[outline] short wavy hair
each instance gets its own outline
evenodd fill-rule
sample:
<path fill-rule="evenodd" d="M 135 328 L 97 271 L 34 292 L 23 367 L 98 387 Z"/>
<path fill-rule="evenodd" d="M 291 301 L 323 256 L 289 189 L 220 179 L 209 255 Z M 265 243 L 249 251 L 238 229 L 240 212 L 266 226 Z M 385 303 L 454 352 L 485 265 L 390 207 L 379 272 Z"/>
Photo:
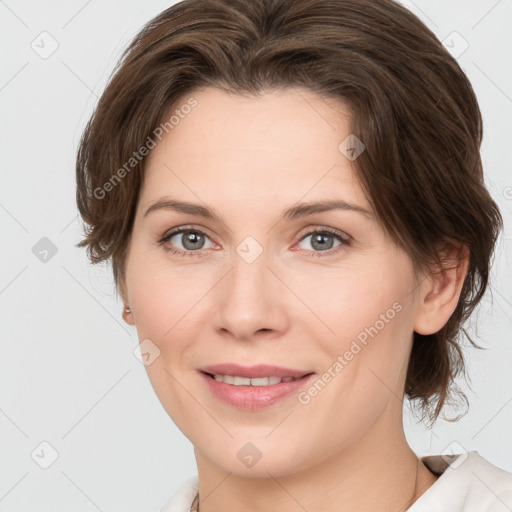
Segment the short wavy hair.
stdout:
<path fill-rule="evenodd" d="M 85 224 L 84 238 L 77 246 L 86 248 L 93 264 L 111 259 L 116 289 L 124 297 L 125 262 L 146 160 L 133 158 L 134 150 L 141 148 L 182 98 L 198 89 L 211 86 L 237 94 L 255 96 L 273 88 L 305 87 L 324 98 L 342 100 L 351 112 L 351 132 L 364 142 L 366 149 L 353 163 L 356 175 L 384 230 L 408 253 L 416 269 L 446 268 L 443 251 L 463 245 L 469 249 L 469 265 L 457 307 L 445 326 L 433 335 L 414 335 L 405 388 L 406 396 L 419 404 L 423 419 L 436 420 L 444 404 L 456 395 L 468 401 L 453 380 L 460 373 L 466 374 L 460 340 L 463 333 L 478 347 L 462 327 L 487 289 L 492 256 L 502 224 L 501 213 L 485 187 L 481 158 L 482 120 L 475 93 L 465 73 L 437 38 L 412 12 L 393 0 L 185 0 L 175 4 L 147 23 L 124 51 L 81 137 L 76 160 L 77 206 Z M 105 184 L 111 183 L 117 171 L 117 179 L 105 199 Z"/>

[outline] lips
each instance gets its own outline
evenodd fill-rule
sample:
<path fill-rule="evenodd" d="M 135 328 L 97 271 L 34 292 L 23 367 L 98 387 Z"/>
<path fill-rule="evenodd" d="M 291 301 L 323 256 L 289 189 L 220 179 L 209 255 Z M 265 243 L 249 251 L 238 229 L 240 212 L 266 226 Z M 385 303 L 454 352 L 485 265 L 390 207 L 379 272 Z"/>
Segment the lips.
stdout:
<path fill-rule="evenodd" d="M 316 377 L 313 372 L 269 365 L 242 366 L 230 363 L 203 367 L 199 370 L 202 380 L 211 394 L 225 404 L 243 411 L 258 411 L 269 407 L 299 392 L 300 389 L 308 385 Z M 268 381 L 265 385 L 257 385 L 251 380 L 250 384 L 236 382 L 241 379 L 262 379 L 266 377 L 277 377 L 284 380 L 274 384 Z M 228 376 L 235 377 L 235 382 L 230 383 L 223 379 L 218 380 L 218 376 Z"/>
<path fill-rule="evenodd" d="M 243 377 L 248 378 L 276 377 L 285 378 L 285 377 L 300 378 L 313 372 L 306 370 L 299 370 L 295 369 L 263 364 L 250 366 L 243 366 L 231 363 L 224 363 L 226 364 L 211 365 L 200 368 L 200 371 L 212 375 L 218 374 Z"/>

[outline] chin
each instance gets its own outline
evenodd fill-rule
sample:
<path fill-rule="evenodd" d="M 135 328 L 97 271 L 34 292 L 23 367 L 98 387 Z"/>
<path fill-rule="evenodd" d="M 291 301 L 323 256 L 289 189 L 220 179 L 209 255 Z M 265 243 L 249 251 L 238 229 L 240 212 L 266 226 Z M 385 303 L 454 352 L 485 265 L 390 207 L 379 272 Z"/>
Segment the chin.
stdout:
<path fill-rule="evenodd" d="M 267 428 L 260 438 L 253 436 L 249 441 L 247 436 L 231 439 L 225 443 L 218 443 L 216 450 L 212 452 L 210 442 L 203 454 L 226 472 L 241 477 L 268 478 L 269 474 L 275 477 L 287 476 L 303 469 L 308 465 L 303 459 L 304 454 L 298 453 L 296 445 L 286 444 L 286 440 L 277 438 L 273 441 L 264 438 L 269 432 Z"/>

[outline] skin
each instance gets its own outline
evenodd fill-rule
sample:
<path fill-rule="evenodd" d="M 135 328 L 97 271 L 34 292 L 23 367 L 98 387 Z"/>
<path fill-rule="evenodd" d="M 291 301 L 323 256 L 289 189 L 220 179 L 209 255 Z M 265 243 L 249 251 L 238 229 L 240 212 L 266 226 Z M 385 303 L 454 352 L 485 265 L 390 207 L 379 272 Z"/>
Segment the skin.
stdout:
<path fill-rule="evenodd" d="M 149 154 L 126 263 L 123 298 L 132 311 L 123 313 L 126 322 L 136 327 L 140 340 L 148 339 L 157 346 L 161 354 L 145 369 L 166 412 L 194 446 L 200 484 L 200 511 L 330 511 L 405 510 L 437 480 L 417 458 L 405 439 L 402 422 L 404 386 L 413 333 L 435 333 L 446 323 L 456 307 L 468 261 L 444 273 L 416 275 L 409 257 L 380 227 L 355 175 L 354 164 L 337 149 L 350 132 L 348 111 L 342 102 L 323 99 L 304 89 L 272 90 L 258 97 L 246 97 L 208 88 L 193 92 L 198 104 Z M 198 367 L 231 361 L 244 365 L 264 363 L 311 371 L 320 376 L 350 348 L 352 341 L 398 302 L 402 309 L 336 375 L 320 393 L 304 405 L 294 395 L 260 411 L 242 411 L 218 401 L 205 386 Z M 280 212 L 296 203 L 339 198 L 369 210 L 370 216 L 347 210 L 326 211 L 293 220 L 283 220 Z M 152 204 L 167 196 L 211 207 L 224 219 L 220 222 L 163 208 L 143 215 Z M 159 245 L 163 234 L 182 225 L 206 233 L 204 245 L 190 245 L 182 233 Z M 322 251 L 307 232 L 328 227 L 351 240 L 348 246 L 327 234 L 328 250 Z M 255 239 L 264 252 L 250 264 L 235 251 L 248 235 Z M 249 441 L 262 453 L 261 459 L 248 469 L 236 454 Z M 172 247 L 195 255 L 175 255 L 169 251 Z"/>

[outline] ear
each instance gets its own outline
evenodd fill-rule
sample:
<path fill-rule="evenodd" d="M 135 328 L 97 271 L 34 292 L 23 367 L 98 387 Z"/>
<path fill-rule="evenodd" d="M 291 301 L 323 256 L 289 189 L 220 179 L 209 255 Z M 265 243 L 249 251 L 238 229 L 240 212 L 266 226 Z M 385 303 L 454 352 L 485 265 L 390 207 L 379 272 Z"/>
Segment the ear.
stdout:
<path fill-rule="evenodd" d="M 432 270 L 429 274 L 425 276 L 419 288 L 418 302 L 414 322 L 414 331 L 422 335 L 427 335 L 436 333 L 447 323 L 457 306 L 466 275 L 469 262 L 469 249 L 465 246 L 460 244 L 441 251 L 443 269 L 437 268 Z"/>

